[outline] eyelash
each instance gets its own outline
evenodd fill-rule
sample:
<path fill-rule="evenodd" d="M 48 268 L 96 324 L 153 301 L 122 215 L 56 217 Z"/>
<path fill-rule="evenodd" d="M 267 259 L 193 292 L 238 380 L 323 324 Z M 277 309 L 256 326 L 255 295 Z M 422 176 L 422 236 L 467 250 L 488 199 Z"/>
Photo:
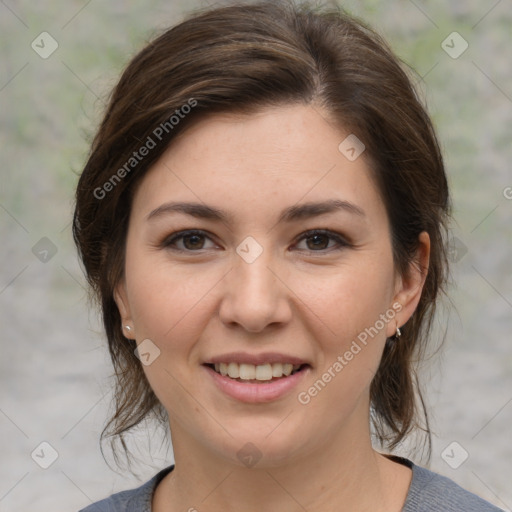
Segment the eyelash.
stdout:
<path fill-rule="evenodd" d="M 301 234 L 294 244 L 296 244 L 305 239 L 311 238 L 316 235 L 321 235 L 326 236 L 335 241 L 338 245 L 338 247 L 334 247 L 318 250 L 305 250 L 311 253 L 316 253 L 329 252 L 333 250 L 339 250 L 352 246 L 347 240 L 337 233 L 329 230 L 321 229 L 313 229 Z M 185 230 L 174 233 L 168 237 L 160 244 L 162 248 L 166 248 L 183 253 L 199 253 L 207 249 L 190 250 L 186 249 L 180 249 L 172 245 L 176 242 L 176 241 L 185 237 L 193 235 L 204 236 L 211 239 L 205 231 L 199 230 Z"/>

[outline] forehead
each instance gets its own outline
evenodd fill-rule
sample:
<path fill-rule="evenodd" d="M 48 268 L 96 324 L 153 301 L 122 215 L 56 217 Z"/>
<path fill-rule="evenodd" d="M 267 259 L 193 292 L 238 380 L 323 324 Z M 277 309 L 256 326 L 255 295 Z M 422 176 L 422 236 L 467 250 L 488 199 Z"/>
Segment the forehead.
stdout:
<path fill-rule="evenodd" d="M 136 193 L 132 209 L 145 216 L 161 204 L 173 200 L 201 202 L 234 212 L 240 218 L 253 218 L 257 212 L 275 213 L 290 204 L 331 199 L 339 199 L 357 204 L 371 215 L 385 215 L 384 206 L 374 182 L 364 154 L 354 160 L 347 157 L 339 145 L 351 134 L 334 126 L 320 110 L 311 106 L 295 105 L 269 108 L 250 115 L 219 114 L 210 116 L 194 124 L 176 139 L 143 179 Z"/>

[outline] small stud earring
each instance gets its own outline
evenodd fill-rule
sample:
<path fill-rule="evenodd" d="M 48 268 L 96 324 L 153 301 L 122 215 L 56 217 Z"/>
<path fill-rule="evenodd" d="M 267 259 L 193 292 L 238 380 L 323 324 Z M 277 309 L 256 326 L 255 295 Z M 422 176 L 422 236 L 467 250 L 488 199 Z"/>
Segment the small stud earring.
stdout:
<path fill-rule="evenodd" d="M 401 331 L 399 327 L 397 325 L 395 337 L 398 338 L 401 336 Z"/>
<path fill-rule="evenodd" d="M 125 329 L 129 332 L 131 332 L 132 329 L 131 328 L 129 325 L 125 325 Z"/>

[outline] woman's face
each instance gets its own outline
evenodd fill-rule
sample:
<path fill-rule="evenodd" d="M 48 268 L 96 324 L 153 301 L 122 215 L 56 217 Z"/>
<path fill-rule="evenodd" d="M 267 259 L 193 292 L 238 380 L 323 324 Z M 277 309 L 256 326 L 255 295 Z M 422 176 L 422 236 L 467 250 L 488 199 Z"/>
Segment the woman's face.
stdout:
<path fill-rule="evenodd" d="M 134 197 L 127 238 L 125 277 L 116 290 L 116 298 L 124 324 L 131 325 L 150 385 L 168 412 L 175 449 L 186 445 L 246 464 L 261 457 L 259 464 L 277 464 L 322 448 L 341 446 L 343 439 L 368 439 L 369 386 L 379 364 L 386 338 L 408 319 L 416 305 L 421 285 L 420 280 L 404 280 L 395 274 L 387 213 L 364 157 L 350 139 L 339 147 L 348 135 L 331 126 L 312 106 L 283 106 L 249 116 L 216 115 L 200 122 L 179 137 L 143 179 Z"/>

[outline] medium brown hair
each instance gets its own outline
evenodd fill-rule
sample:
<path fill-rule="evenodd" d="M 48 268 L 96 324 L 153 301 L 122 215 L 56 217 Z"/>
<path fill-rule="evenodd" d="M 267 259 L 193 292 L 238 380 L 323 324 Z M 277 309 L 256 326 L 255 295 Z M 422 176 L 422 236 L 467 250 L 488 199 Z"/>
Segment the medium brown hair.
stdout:
<path fill-rule="evenodd" d="M 216 113 L 251 114 L 272 105 L 301 104 L 318 106 L 338 126 L 355 134 L 366 146 L 365 154 L 389 216 L 394 260 L 397 271 L 405 275 L 418 246 L 418 235 L 425 230 L 430 236 L 431 248 L 429 268 L 419 304 L 409 321 L 403 327 L 399 341 L 387 340 L 380 366 L 370 386 L 372 422 L 378 442 L 392 450 L 417 426 L 428 434 L 428 451 L 430 455 L 430 435 L 427 415 L 418 385 L 415 361 L 420 360 L 430 334 L 438 296 L 445 284 L 447 275 L 445 236 L 450 207 L 450 201 L 442 157 L 432 124 L 401 64 L 377 33 L 339 8 L 322 7 L 288 1 L 267 1 L 249 4 L 237 2 L 196 12 L 153 40 L 129 62 L 113 92 L 77 186 L 73 233 L 94 296 L 99 302 L 116 377 L 115 410 L 101 437 L 118 437 L 126 450 L 123 434 L 154 412 L 164 422 L 166 413 L 153 392 L 134 352 L 135 345 L 123 336 L 120 315 L 112 294 L 124 271 L 125 244 L 132 197 L 138 183 L 178 134 L 205 116 Z M 151 139 L 154 145 L 141 159 L 131 160 L 132 156 Z"/>

